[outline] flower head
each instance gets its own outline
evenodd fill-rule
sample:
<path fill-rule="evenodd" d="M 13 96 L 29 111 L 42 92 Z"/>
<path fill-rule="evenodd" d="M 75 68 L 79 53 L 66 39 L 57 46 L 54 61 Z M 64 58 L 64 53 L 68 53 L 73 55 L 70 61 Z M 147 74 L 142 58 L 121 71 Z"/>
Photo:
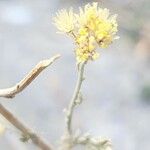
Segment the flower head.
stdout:
<path fill-rule="evenodd" d="M 56 18 L 54 19 L 55 23 L 55 24 L 60 31 L 69 34 L 75 41 L 77 47 L 76 48 L 75 52 L 77 61 L 80 62 L 91 60 L 94 60 L 98 58 L 99 54 L 96 50 L 97 47 L 106 48 L 117 38 L 116 34 L 117 30 L 117 23 L 116 19 L 117 15 L 114 15 L 110 16 L 109 10 L 105 8 L 105 9 L 100 8 L 98 7 L 98 3 L 91 3 L 93 4 L 88 4 L 83 8 L 79 8 L 79 14 L 74 14 L 71 8 L 68 13 L 66 10 L 62 10 L 58 12 Z"/>
<path fill-rule="evenodd" d="M 72 8 L 67 12 L 67 10 L 63 9 L 57 12 L 59 13 L 56 13 L 56 17 L 53 18 L 54 22 L 54 23 L 58 29 L 62 32 L 68 33 L 74 30 L 74 26 L 75 22 L 74 15 Z"/>

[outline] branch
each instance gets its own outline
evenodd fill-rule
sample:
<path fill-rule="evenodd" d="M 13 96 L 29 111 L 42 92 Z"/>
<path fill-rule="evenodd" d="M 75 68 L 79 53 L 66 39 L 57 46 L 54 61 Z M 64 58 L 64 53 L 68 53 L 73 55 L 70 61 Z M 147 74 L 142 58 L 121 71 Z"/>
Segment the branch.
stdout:
<path fill-rule="evenodd" d="M 14 86 L 10 88 L 4 89 L 0 89 L 0 97 L 11 98 L 15 97 L 15 95 L 19 93 L 25 89 L 42 71 L 50 65 L 57 59 L 61 56 L 60 55 L 56 55 L 50 59 L 44 60 L 38 63 L 23 79 L 18 83 Z M 29 128 L 22 122 L 17 118 L 1 104 L 0 105 L 0 114 L 2 115 L 12 124 L 19 130 L 21 131 L 23 136 L 22 140 L 26 141 L 30 139 L 31 139 L 34 144 L 43 150 L 52 150 L 51 146 L 45 143 L 46 142 L 33 131 Z"/>
<path fill-rule="evenodd" d="M 25 89 L 40 73 L 46 68 L 50 65 L 57 59 L 61 56 L 60 55 L 56 55 L 51 58 L 46 60 L 44 60 L 39 62 L 25 77 L 18 83 L 14 86 L 6 89 L 0 89 L 0 97 L 11 98 L 15 97 L 15 95 L 19 93 Z"/>
<path fill-rule="evenodd" d="M 27 139 L 27 140 L 31 139 L 34 144 L 40 148 L 42 149 L 40 150 L 52 150 L 52 149 L 49 145 L 45 143 L 45 141 L 40 138 L 36 133 L 29 128 L 27 127 L 18 119 L 9 111 L 1 104 L 0 105 L 0 111 L 1 115 L 2 115 L 12 124 L 19 130 L 21 131 L 23 136 L 28 138 Z"/>

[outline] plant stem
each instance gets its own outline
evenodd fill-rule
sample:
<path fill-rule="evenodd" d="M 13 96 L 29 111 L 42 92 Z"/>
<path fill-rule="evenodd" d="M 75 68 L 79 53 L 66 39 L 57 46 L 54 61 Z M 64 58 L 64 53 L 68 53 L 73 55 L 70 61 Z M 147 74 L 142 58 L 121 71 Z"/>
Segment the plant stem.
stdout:
<path fill-rule="evenodd" d="M 51 58 L 46 60 L 44 60 L 39 62 L 25 77 L 18 83 L 14 86 L 9 88 L 4 89 L 0 89 L 0 97 L 10 98 L 14 98 L 16 94 L 17 94 L 24 90 L 38 75 L 46 68 L 52 64 L 54 64 L 52 63 L 60 57 L 60 55 L 56 55 Z"/>
<path fill-rule="evenodd" d="M 67 111 L 66 123 L 67 127 L 66 126 L 67 131 L 69 134 L 70 136 L 72 133 L 72 121 L 74 109 L 76 105 L 76 101 L 78 98 L 80 91 L 82 83 L 84 79 L 83 77 L 85 64 L 87 62 L 82 62 L 84 63 L 79 64 L 78 77 L 75 89 L 70 103 Z"/>
<path fill-rule="evenodd" d="M 51 146 L 50 146 L 40 137 L 33 131 L 25 125 L 24 124 L 23 122 L 22 122 L 17 118 L 9 111 L 1 104 L 0 105 L 0 114 L 4 116 L 2 117 L 4 117 L 19 130 L 23 133 L 22 134 L 26 136 L 27 138 L 28 136 L 30 140 L 31 139 L 34 144 L 42 150 L 52 150 Z"/>

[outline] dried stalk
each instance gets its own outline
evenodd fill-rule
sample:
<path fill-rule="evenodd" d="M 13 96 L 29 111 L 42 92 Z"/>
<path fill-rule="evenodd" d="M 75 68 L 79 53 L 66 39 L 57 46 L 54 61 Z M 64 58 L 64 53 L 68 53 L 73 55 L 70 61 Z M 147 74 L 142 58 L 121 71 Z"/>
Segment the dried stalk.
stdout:
<path fill-rule="evenodd" d="M 0 112 L 2 116 L 3 114 L 3 118 L 4 117 L 13 125 L 19 130 L 21 131 L 23 136 L 28 138 L 27 139 L 27 140 L 31 139 L 33 143 L 37 146 L 42 150 L 52 150 L 51 146 L 49 145 L 40 137 L 33 131 L 25 125 L 9 111 L 1 104 L 0 105 Z"/>
<path fill-rule="evenodd" d="M 0 97 L 10 98 L 14 98 L 16 94 L 17 94 L 24 90 L 39 74 L 46 68 L 50 65 L 57 59 L 61 56 L 60 55 L 56 55 L 50 59 L 44 60 L 40 62 L 27 74 L 25 78 L 24 78 L 18 83 L 14 86 L 10 88 L 4 89 L 0 89 Z M 4 117 L 19 130 L 21 131 L 23 136 L 28 140 L 29 139 L 31 139 L 33 143 L 41 149 L 44 150 L 52 150 L 51 146 L 50 146 L 40 137 L 33 131 L 29 128 L 22 122 L 17 118 L 1 104 L 0 105 L 0 114 Z"/>
<path fill-rule="evenodd" d="M 25 89 L 40 73 L 46 68 L 50 65 L 57 59 L 61 56 L 60 55 L 56 55 L 50 59 L 44 60 L 38 63 L 24 78 L 18 83 L 14 86 L 9 88 L 4 89 L 0 89 L 0 97 L 11 98 L 15 97 L 15 95 L 19 93 Z"/>

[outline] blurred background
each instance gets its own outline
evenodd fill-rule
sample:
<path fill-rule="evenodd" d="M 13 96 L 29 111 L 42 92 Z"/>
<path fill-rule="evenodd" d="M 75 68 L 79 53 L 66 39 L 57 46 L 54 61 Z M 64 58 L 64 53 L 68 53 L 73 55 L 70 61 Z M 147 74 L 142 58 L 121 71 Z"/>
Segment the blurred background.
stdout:
<path fill-rule="evenodd" d="M 76 110 L 74 117 L 74 128 L 79 129 L 84 132 L 88 132 L 94 136 L 99 136 L 112 139 L 114 150 L 150 150 L 150 57 L 150 0 L 100 0 L 100 6 L 104 8 L 109 8 L 111 13 L 118 13 L 119 33 L 120 39 L 116 41 L 107 49 L 99 49 L 101 56 L 97 61 L 91 62 L 87 65 L 85 74 L 86 80 L 83 85 L 82 91 L 84 96 L 84 101 Z M 57 145 L 64 130 L 64 115 L 63 110 L 68 104 L 72 95 L 77 77 L 76 72 L 75 58 L 73 52 L 74 46 L 71 39 L 61 34 L 56 34 L 57 30 L 52 23 L 52 18 L 58 9 L 73 7 L 77 10 L 78 7 L 93 1 L 79 0 L 0 0 L 0 88 L 10 87 L 20 80 L 36 63 L 43 59 L 48 58 L 59 52 L 62 56 L 60 59 L 42 73 L 28 88 L 18 95 L 12 100 L 8 100 L 0 98 L 1 103 L 25 122 L 29 126 L 33 128 L 37 133 L 55 145 Z M 0 135 L 0 150 L 37 150 L 35 146 L 29 143 L 25 144 L 18 140 L 21 136 L 19 132 L 14 128 L 0 115 L 0 122 L 8 126 L 5 134 Z"/>

